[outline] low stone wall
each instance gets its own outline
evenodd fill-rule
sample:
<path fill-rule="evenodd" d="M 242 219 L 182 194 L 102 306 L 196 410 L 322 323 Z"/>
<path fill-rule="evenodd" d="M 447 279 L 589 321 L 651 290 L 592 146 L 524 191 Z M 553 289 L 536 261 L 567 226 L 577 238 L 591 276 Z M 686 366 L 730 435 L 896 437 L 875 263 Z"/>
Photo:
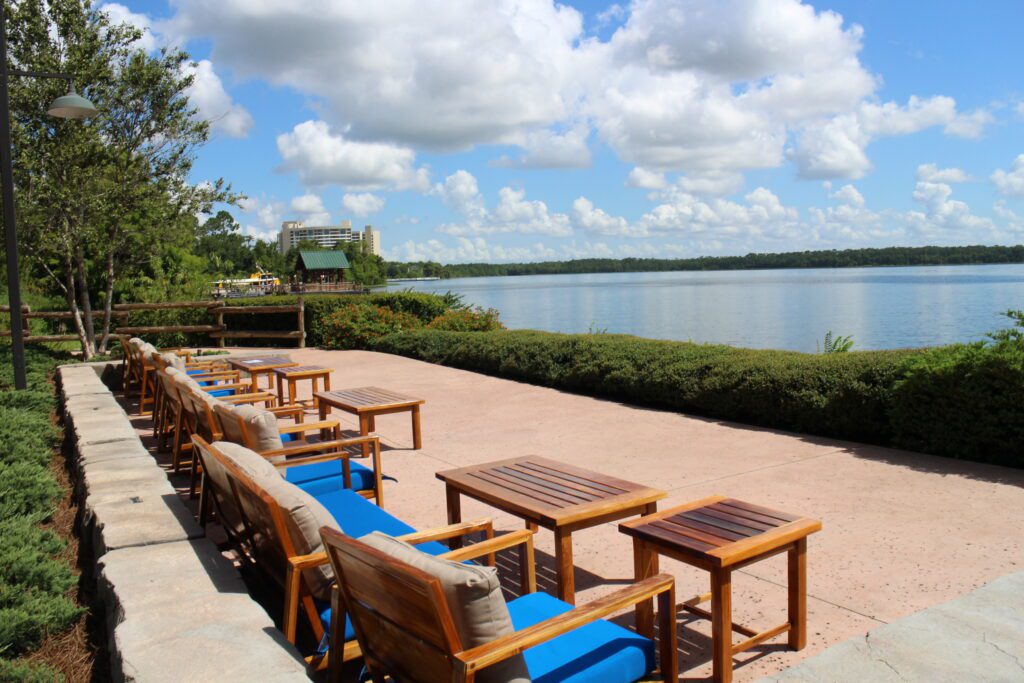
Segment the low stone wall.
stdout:
<path fill-rule="evenodd" d="M 131 422 L 101 377 L 112 375 L 100 365 L 61 366 L 58 373 L 66 434 L 73 449 L 76 492 L 82 511 L 82 539 L 96 561 L 97 596 L 106 614 L 112 675 L 115 681 L 244 680 L 308 680 L 305 665 L 297 650 L 287 642 L 266 612 L 249 595 L 239 573 L 208 539 L 140 440 Z"/>

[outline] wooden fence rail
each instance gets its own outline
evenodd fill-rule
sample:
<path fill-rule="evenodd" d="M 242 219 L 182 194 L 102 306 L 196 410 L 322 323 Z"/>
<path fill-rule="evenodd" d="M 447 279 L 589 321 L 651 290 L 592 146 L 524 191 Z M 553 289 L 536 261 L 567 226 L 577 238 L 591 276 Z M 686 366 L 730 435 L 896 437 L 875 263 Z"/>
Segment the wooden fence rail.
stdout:
<path fill-rule="evenodd" d="M 250 339 L 296 339 L 300 348 L 305 348 L 304 300 L 300 297 L 295 305 L 228 306 L 222 301 L 204 301 L 157 303 L 127 303 L 114 305 L 110 316 L 119 323 L 110 333 L 119 334 L 204 333 L 215 339 L 219 347 L 225 347 L 225 339 L 231 338 Z M 174 309 L 205 309 L 213 318 L 212 324 L 180 325 L 128 325 L 132 312 Z M 224 320 L 225 315 L 276 314 L 295 313 L 297 318 L 297 329 L 284 331 L 278 330 L 229 330 Z M 71 311 L 32 311 L 28 305 L 23 305 L 23 334 L 25 343 L 64 341 L 78 341 L 78 334 L 64 334 L 32 335 L 29 324 L 30 319 L 69 320 L 75 316 Z M 0 329 L 0 337 L 11 337 L 12 331 Z M 103 311 L 93 311 L 90 316 L 94 318 L 103 318 Z M 0 313 L 10 313 L 10 306 L 0 306 Z"/>

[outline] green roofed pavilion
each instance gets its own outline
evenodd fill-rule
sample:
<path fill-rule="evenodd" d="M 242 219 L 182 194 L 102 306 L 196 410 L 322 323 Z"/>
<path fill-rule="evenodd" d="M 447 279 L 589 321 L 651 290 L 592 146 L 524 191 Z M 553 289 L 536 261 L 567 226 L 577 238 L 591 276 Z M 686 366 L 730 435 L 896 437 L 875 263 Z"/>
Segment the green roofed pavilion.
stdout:
<path fill-rule="evenodd" d="M 347 269 L 351 267 L 345 253 L 341 251 L 326 251 L 300 251 L 297 265 L 297 269 L 301 271 L 331 271 Z"/>

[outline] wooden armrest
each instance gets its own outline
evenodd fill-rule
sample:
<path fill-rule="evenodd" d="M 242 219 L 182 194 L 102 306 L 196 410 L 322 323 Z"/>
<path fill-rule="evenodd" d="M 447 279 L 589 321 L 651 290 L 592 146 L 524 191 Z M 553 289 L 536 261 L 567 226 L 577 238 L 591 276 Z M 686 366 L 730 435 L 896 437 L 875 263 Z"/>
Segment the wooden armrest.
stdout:
<path fill-rule="evenodd" d="M 493 524 L 490 518 L 458 523 L 403 535 L 395 538 L 410 544 L 417 544 L 429 541 L 439 541 L 462 536 L 476 532 L 493 532 Z M 474 544 L 474 548 L 481 544 Z"/>
<path fill-rule="evenodd" d="M 276 396 L 266 392 L 252 392 L 250 393 L 241 393 L 231 396 L 220 397 L 219 400 L 232 404 L 241 404 L 245 403 L 249 404 L 272 400 L 276 400 Z"/>
<path fill-rule="evenodd" d="M 464 664 L 467 672 L 476 671 L 521 653 L 525 650 L 630 606 L 652 598 L 667 591 L 674 590 L 674 578 L 667 574 L 659 574 L 626 587 L 586 604 L 517 632 L 454 655 Z"/>
<path fill-rule="evenodd" d="M 502 550 L 528 543 L 532 543 L 532 539 L 535 532 L 523 528 L 498 537 L 487 539 L 478 543 L 458 549 L 449 551 L 438 556 L 440 558 L 455 561 L 461 561 L 475 559 Z M 400 540 L 406 540 L 406 537 L 399 537 Z"/>
<path fill-rule="evenodd" d="M 291 567 L 295 570 L 303 570 L 327 564 L 329 560 L 327 552 L 321 552 L 298 556 L 289 557 L 288 561 Z"/>
<path fill-rule="evenodd" d="M 199 381 L 211 379 L 233 379 L 238 382 L 240 378 L 238 371 L 232 370 L 216 370 L 218 371 L 202 372 L 204 373 L 190 375 L 194 380 Z"/>
<path fill-rule="evenodd" d="M 309 423 L 300 423 L 283 427 L 279 427 L 279 434 L 288 434 L 312 431 L 318 431 L 324 429 L 334 429 L 340 427 L 340 423 L 335 420 L 326 420 Z"/>
<path fill-rule="evenodd" d="M 365 443 L 374 445 L 373 453 L 379 452 L 379 436 L 373 434 L 369 435 L 351 438 L 318 442 L 298 442 L 299 445 L 277 449 L 262 451 L 260 455 L 267 457 L 287 456 L 329 450 L 335 451 L 330 454 L 334 457 L 362 457 L 361 453 L 352 454 L 337 449 Z"/>
<path fill-rule="evenodd" d="M 279 417 L 292 417 L 301 418 L 304 414 L 304 409 L 302 406 L 294 405 L 289 405 L 285 406 L 280 406 L 267 409 Z"/>

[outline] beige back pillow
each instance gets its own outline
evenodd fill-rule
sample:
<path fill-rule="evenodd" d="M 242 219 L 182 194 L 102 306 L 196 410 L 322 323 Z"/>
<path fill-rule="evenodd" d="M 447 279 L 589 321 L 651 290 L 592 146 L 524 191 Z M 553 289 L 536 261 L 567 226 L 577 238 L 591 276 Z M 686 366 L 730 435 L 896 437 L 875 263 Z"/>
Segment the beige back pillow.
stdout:
<path fill-rule="evenodd" d="M 496 569 L 441 559 L 423 552 L 410 545 L 380 532 L 373 532 L 360 538 L 360 541 L 398 560 L 423 571 L 437 578 L 445 595 L 456 629 L 465 650 L 491 642 L 500 637 L 514 632 L 510 615 L 502 593 Z M 475 679 L 483 683 L 529 683 L 530 679 L 524 658 L 520 655 L 481 670 Z"/>
<path fill-rule="evenodd" d="M 243 445 L 245 444 L 244 435 L 241 427 L 238 422 L 238 415 L 235 407 L 222 401 L 217 401 L 213 406 L 214 412 L 220 423 L 224 439 L 233 443 Z"/>
<path fill-rule="evenodd" d="M 283 510 L 286 524 L 297 553 L 301 555 L 322 552 L 324 549 L 319 530 L 323 525 L 333 529 L 341 530 L 337 522 L 326 508 L 311 495 L 284 479 L 275 472 L 275 477 L 264 476 L 257 481 Z M 313 595 L 320 600 L 329 601 L 334 577 L 330 564 L 327 563 L 304 572 L 304 576 Z"/>
<path fill-rule="evenodd" d="M 241 441 L 259 452 L 283 448 L 278 427 L 277 417 L 271 412 L 250 406 L 237 406 L 233 409 L 235 414 L 243 422 L 245 430 L 249 438 Z"/>

